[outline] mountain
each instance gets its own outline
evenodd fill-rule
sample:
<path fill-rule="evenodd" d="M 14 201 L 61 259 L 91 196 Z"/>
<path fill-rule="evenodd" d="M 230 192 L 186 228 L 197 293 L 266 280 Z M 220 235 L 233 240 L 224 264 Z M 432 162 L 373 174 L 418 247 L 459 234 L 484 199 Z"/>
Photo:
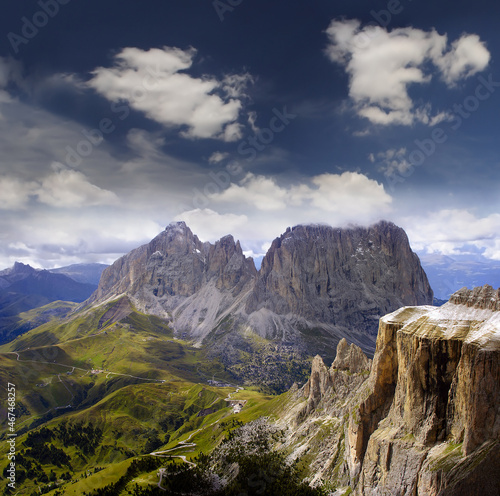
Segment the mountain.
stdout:
<path fill-rule="evenodd" d="M 90 263 L 88 264 L 77 264 L 49 270 L 52 273 L 63 274 L 78 282 L 82 283 L 91 284 L 97 287 L 103 270 L 109 265 L 98 263 Z"/>
<path fill-rule="evenodd" d="M 500 291 L 486 285 L 472 290 L 465 288 L 455 293 L 445 305 L 438 308 L 429 306 L 405 307 L 383 317 L 380 321 L 376 350 L 369 377 L 364 373 L 368 367 L 367 360 L 355 346 L 343 343 L 331 368 L 327 369 L 320 357 L 314 359 L 310 379 L 304 388 L 290 396 L 282 417 L 288 429 L 287 448 L 292 451 L 292 459 L 309 452 L 310 482 L 317 483 L 322 479 L 329 480 L 333 486 L 345 488 L 337 494 L 352 493 L 358 496 L 381 494 L 414 495 L 465 496 L 472 494 L 500 494 Z"/>
<path fill-rule="evenodd" d="M 251 258 L 245 257 L 239 244 L 229 235 L 213 244 L 200 241 L 183 222 L 171 224 L 151 242 L 132 251 L 104 270 L 97 291 L 80 308 L 105 304 L 126 294 L 138 310 L 167 319 L 178 336 L 192 340 L 199 346 L 203 344 L 209 355 L 220 358 L 242 380 L 262 381 L 264 376 L 289 384 L 293 383 L 289 362 L 301 369 L 307 357 L 318 353 L 325 357 L 331 356 L 340 340 L 345 337 L 371 355 L 374 350 L 378 319 L 384 314 L 405 305 L 432 303 L 432 291 L 417 256 L 411 251 L 405 231 L 386 221 L 368 228 L 337 229 L 327 226 L 299 226 L 288 230 L 273 242 L 258 272 Z"/>
<path fill-rule="evenodd" d="M 0 343 L 9 341 L 16 335 L 26 331 L 45 321 L 40 314 L 32 321 L 23 318 L 20 314 L 56 301 L 77 302 L 83 302 L 94 290 L 96 286 L 78 282 L 63 274 L 55 274 L 45 270 L 38 270 L 24 264 L 16 262 L 13 267 L 0 272 Z M 62 305 L 63 311 L 56 311 L 52 308 L 58 316 L 68 312 L 68 305 Z M 54 312 L 46 312 L 44 317 L 49 319 L 53 316 Z"/>
<path fill-rule="evenodd" d="M 318 326 L 328 339 L 335 335 L 335 347 L 340 339 L 347 336 L 371 354 L 379 318 L 387 312 L 405 305 L 432 303 L 432 291 L 417 256 L 411 251 L 405 231 L 391 223 L 383 222 L 368 228 L 337 229 L 322 225 L 314 226 L 299 226 L 288 230 L 273 242 L 263 261 L 256 282 L 245 309 L 253 326 L 257 328 L 262 321 L 266 322 L 269 328 L 278 320 L 282 328 L 282 334 L 291 333 L 297 325 L 305 328 Z"/>
<path fill-rule="evenodd" d="M 433 289 L 435 297 L 442 300 L 448 300 L 451 294 L 463 287 L 472 288 L 489 284 L 495 287 L 500 287 L 500 261 L 492 260 L 481 256 L 477 256 L 473 259 L 463 257 L 451 257 L 440 254 L 419 254 L 420 259 Z"/>
<path fill-rule="evenodd" d="M 0 271 L 0 288 L 4 291 L 32 296 L 37 296 L 48 301 L 47 302 L 59 300 L 78 302 L 84 301 L 94 289 L 93 285 L 78 282 L 63 274 L 55 274 L 46 270 L 38 270 L 22 263 L 16 262 L 12 268 Z"/>

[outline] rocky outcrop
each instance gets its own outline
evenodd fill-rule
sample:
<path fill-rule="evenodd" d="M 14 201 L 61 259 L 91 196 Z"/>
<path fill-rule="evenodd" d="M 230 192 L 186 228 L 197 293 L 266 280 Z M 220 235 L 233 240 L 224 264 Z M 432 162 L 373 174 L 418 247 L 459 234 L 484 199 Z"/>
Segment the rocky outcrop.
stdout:
<path fill-rule="evenodd" d="M 290 401 L 284 408 L 283 420 L 290 426 L 284 447 L 295 458 L 307 457 L 310 484 L 326 482 L 339 490 L 334 494 L 353 493 L 358 496 L 460 496 L 500 494 L 500 290 L 485 286 L 473 290 L 463 289 L 455 293 L 445 305 L 438 308 L 429 306 L 405 307 L 383 317 L 380 322 L 376 351 L 368 378 L 366 368 L 370 363 L 357 347 L 341 340 L 331 369 L 326 367 L 320 357 L 315 357 L 309 381 L 301 391 L 290 392 Z"/>
<path fill-rule="evenodd" d="M 485 286 L 471 290 L 463 289 L 453 295 L 449 302 L 440 308 L 430 307 L 403 308 L 381 319 L 376 351 L 365 398 L 351 416 L 349 428 L 350 456 L 348 460 L 352 482 L 359 496 L 380 494 L 409 495 L 440 495 L 497 494 L 500 487 L 500 459 L 492 457 L 500 448 L 500 292 Z M 490 473 L 492 477 L 484 478 L 482 472 Z"/>
<path fill-rule="evenodd" d="M 371 367 L 372 361 L 368 359 L 361 349 L 353 344 L 349 345 L 346 339 L 344 337 L 339 343 L 337 347 L 337 351 L 335 359 L 332 364 L 331 368 L 334 370 L 337 369 L 345 371 L 349 371 L 352 373 L 362 373 L 370 371 Z"/>
<path fill-rule="evenodd" d="M 316 356 L 313 361 L 309 380 L 301 390 L 290 390 L 292 400 L 285 408 L 286 413 L 283 417 L 283 424 L 288 426 L 288 435 L 283 447 L 290 453 L 290 459 L 299 459 L 306 455 L 310 461 L 309 482 L 314 485 L 322 481 L 334 481 L 335 485 L 347 485 L 350 480 L 349 466 L 347 462 L 348 448 L 346 441 L 348 415 L 363 393 L 370 369 L 371 362 L 355 344 L 348 344 L 344 338 L 338 345 L 336 358 L 331 367 L 327 368 L 320 356 Z"/>

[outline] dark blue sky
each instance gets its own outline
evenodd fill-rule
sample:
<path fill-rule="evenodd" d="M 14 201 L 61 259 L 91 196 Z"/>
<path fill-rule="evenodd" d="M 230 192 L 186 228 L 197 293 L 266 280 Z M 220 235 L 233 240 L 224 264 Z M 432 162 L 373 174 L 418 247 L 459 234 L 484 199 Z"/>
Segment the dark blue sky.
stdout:
<path fill-rule="evenodd" d="M 415 249 L 448 254 L 479 253 L 500 260 L 499 147 L 500 84 L 498 23 L 500 7 L 491 1 L 431 3 L 406 0 L 345 2 L 223 1 L 114 1 L 42 0 L 9 2 L 0 16 L 0 143 L 3 158 L 0 164 L 0 267 L 19 260 L 46 267 L 82 261 L 109 261 L 148 239 L 173 220 L 185 220 L 202 239 L 213 240 L 231 231 L 251 254 L 262 254 L 269 242 L 291 224 L 322 221 L 331 225 L 366 224 L 386 217 L 405 228 Z"/>

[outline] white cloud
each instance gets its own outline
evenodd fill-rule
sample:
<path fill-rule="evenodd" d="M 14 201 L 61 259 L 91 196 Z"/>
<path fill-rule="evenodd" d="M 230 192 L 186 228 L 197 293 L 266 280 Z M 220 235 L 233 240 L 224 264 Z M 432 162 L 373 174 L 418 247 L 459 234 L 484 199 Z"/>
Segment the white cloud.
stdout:
<path fill-rule="evenodd" d="M 374 124 L 387 125 L 393 124 L 410 125 L 417 121 L 431 126 L 450 117 L 443 112 L 433 115 L 429 104 L 417 108 L 407 92 L 411 84 L 427 84 L 434 75 L 428 70 L 431 62 L 448 86 L 452 86 L 460 80 L 467 78 L 486 68 L 489 62 L 490 54 L 477 35 L 465 35 L 448 46 L 447 35 L 440 35 L 434 30 L 428 32 L 409 27 L 396 29 L 389 31 L 378 26 L 361 27 L 360 20 L 332 20 L 327 32 L 330 42 L 326 51 L 331 61 L 343 65 L 350 77 L 349 94 L 359 115 L 367 119 Z"/>
<path fill-rule="evenodd" d="M 221 162 L 227 158 L 229 157 L 229 153 L 225 152 L 215 152 L 209 157 L 208 162 L 211 164 L 216 164 Z"/>
<path fill-rule="evenodd" d="M 248 223 L 248 218 L 246 215 L 224 214 L 220 214 L 210 209 L 196 209 L 179 214 L 175 219 L 177 221 L 185 221 L 192 231 L 203 241 L 215 241 L 228 234 L 233 234 Z"/>
<path fill-rule="evenodd" d="M 330 212 L 341 214 L 348 210 L 349 216 L 355 219 L 359 216 L 361 218 L 374 211 L 383 212 L 387 211 L 392 201 L 391 197 L 386 193 L 383 186 L 375 181 L 371 180 L 362 174 L 350 172 L 345 172 L 341 175 L 329 174 L 323 174 L 312 178 L 312 182 L 315 187 L 308 192 L 304 192 L 304 200 L 310 199 L 311 205 L 326 212 Z"/>
<path fill-rule="evenodd" d="M 125 48 L 115 56 L 115 65 L 110 68 L 99 67 L 93 71 L 93 76 L 88 85 L 113 102 L 125 101 L 134 109 L 143 113 L 149 118 L 169 127 L 185 128 L 180 135 L 187 138 L 217 138 L 226 141 L 234 141 L 238 135 L 237 122 L 242 105 L 241 101 L 245 87 L 251 80 L 251 75 L 227 75 L 220 81 L 213 77 L 204 76 L 197 78 L 191 76 L 184 71 L 191 69 L 196 52 L 194 49 L 184 50 L 165 46 L 163 49 L 152 49 L 145 51 L 135 48 Z"/>
<path fill-rule="evenodd" d="M 113 192 L 103 189 L 89 182 L 82 172 L 61 168 L 44 178 L 41 182 L 40 188 L 35 192 L 40 202 L 54 207 L 63 208 L 71 208 L 118 204 L 118 198 Z"/>
<path fill-rule="evenodd" d="M 239 185 L 233 183 L 226 189 L 220 193 L 211 195 L 211 199 L 218 202 L 235 203 L 245 203 L 264 211 L 283 210 L 286 206 L 285 198 L 287 195 L 287 191 L 276 184 L 274 179 L 263 176 L 259 176 L 249 173 L 241 180 Z"/>
<path fill-rule="evenodd" d="M 302 183 L 285 186 L 280 186 L 274 178 L 248 173 L 238 185 L 233 183 L 226 190 L 210 196 L 212 200 L 220 203 L 247 204 L 260 210 L 270 212 L 284 210 L 290 207 L 299 207 L 306 212 L 311 212 L 312 217 L 317 217 L 317 212 L 313 214 L 312 210 L 327 213 L 335 213 L 344 219 L 348 217 L 353 220 L 375 211 L 387 211 L 391 203 L 392 199 L 384 190 L 383 186 L 372 180 L 362 174 L 350 172 L 345 172 L 340 175 L 327 173 L 315 176 Z"/>
<path fill-rule="evenodd" d="M 479 217 L 465 209 L 444 209 L 426 216 L 405 218 L 402 223 L 407 231 L 414 249 L 431 253 L 437 252 L 447 255 L 456 255 L 462 253 L 463 248 L 471 245 L 484 251 L 483 256 L 500 261 L 500 214 L 495 213 L 485 217 Z"/>
<path fill-rule="evenodd" d="M 16 210 L 25 208 L 32 194 L 37 186 L 36 183 L 23 181 L 18 178 L 11 176 L 0 176 L 0 210 Z"/>
<path fill-rule="evenodd" d="M 406 157 L 407 153 L 406 148 L 390 149 L 383 152 L 380 152 L 375 155 L 370 153 L 369 159 L 373 164 L 377 160 L 379 161 L 378 166 L 379 166 L 378 170 L 382 172 L 386 177 L 390 178 L 396 175 L 404 175 L 410 170 L 412 166 Z"/>
<path fill-rule="evenodd" d="M 126 211 L 126 221 L 124 221 L 123 209 L 108 210 L 105 215 L 100 211 L 87 212 L 77 218 L 70 212 L 63 210 L 48 210 L 39 208 L 30 213 L 29 222 L 19 222 L 14 226 L 9 226 L 8 237 L 5 243 L 0 244 L 0 266 L 7 267 L 18 261 L 39 267 L 49 268 L 84 262 L 96 262 L 111 263 L 123 254 L 149 241 L 165 228 L 163 226 L 146 218 L 138 212 Z M 9 225 L 9 220 L 0 217 L 0 232 L 5 232 L 5 227 Z"/>
<path fill-rule="evenodd" d="M 90 183 L 84 175 L 80 172 L 65 169 L 60 165 L 53 165 L 54 172 L 36 181 L 25 181 L 13 176 L 0 176 L 0 210 L 18 210 L 26 208 L 31 198 L 37 199 L 40 203 L 59 208 L 69 208 L 118 204 L 118 198 L 115 194 Z"/>
<path fill-rule="evenodd" d="M 450 51 L 446 53 L 441 57 L 437 57 L 434 61 L 441 71 L 443 78 L 447 84 L 451 85 L 455 84 L 458 80 L 469 77 L 482 70 L 488 65 L 490 58 L 490 54 L 477 35 L 464 35 L 453 43 Z"/>

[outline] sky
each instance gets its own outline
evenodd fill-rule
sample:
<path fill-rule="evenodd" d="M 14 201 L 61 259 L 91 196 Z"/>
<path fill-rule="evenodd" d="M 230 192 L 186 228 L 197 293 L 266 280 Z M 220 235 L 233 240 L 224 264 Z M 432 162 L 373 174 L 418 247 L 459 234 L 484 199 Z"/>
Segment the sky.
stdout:
<path fill-rule="evenodd" d="M 0 27 L 0 270 L 20 261 L 44 269 L 84 262 L 109 262 L 153 238 L 171 222 L 183 220 L 202 241 L 213 241 L 231 232 L 248 254 L 258 258 L 287 227 L 305 223 L 325 223 L 333 226 L 368 225 L 383 219 L 392 221 L 407 231 L 412 247 L 419 252 L 500 260 L 500 119 L 500 4 L 486 0 L 425 2 L 416 0 L 354 1 L 185 0 L 181 2 L 122 0 L 21 0 L 3 5 Z"/>

